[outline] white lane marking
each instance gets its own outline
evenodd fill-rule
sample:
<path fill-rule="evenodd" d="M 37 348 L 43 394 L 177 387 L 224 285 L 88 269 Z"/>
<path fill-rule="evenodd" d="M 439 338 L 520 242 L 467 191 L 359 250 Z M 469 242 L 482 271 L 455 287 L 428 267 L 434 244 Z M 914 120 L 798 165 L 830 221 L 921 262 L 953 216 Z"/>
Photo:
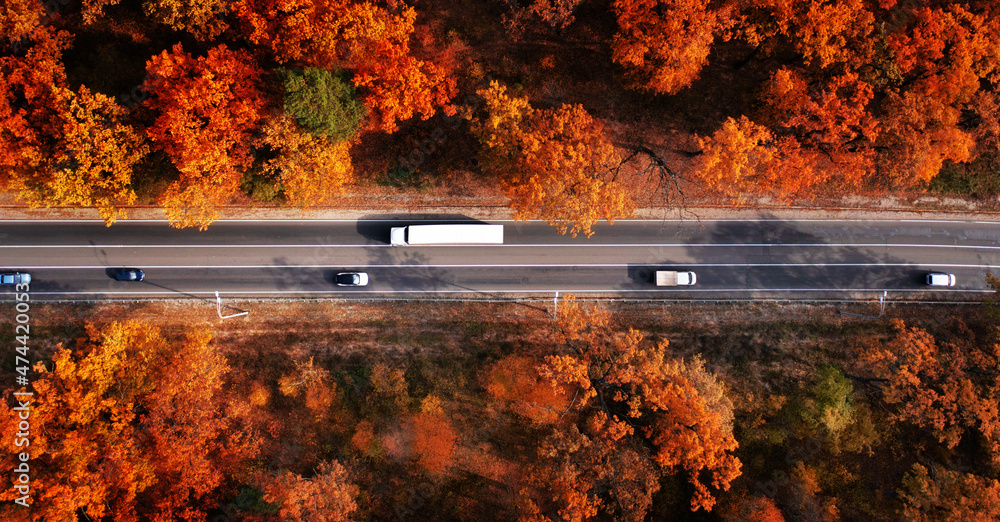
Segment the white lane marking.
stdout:
<path fill-rule="evenodd" d="M 966 245 L 874 242 L 876 243 L 637 243 L 615 244 L 608 243 L 582 244 L 515 244 L 493 245 L 425 245 L 405 247 L 394 247 L 384 244 L 259 244 L 189 245 L 177 244 L 131 245 L 0 245 L 0 248 L 15 249 L 47 249 L 64 248 L 68 249 L 123 248 L 133 249 L 154 248 L 329 248 L 397 248 L 401 251 L 408 248 L 490 248 L 497 249 L 506 247 L 529 248 L 575 248 L 580 247 L 593 248 L 597 247 L 618 248 L 677 247 L 692 248 L 755 248 L 792 247 L 796 248 L 811 247 L 838 248 L 851 247 L 910 248 L 936 248 L 1000 250 L 1000 245 Z"/>
<path fill-rule="evenodd" d="M 142 265 L 141 269 L 225 269 L 284 268 L 403 268 L 411 269 L 416 268 L 615 268 L 632 267 L 639 268 L 668 267 L 684 267 L 688 268 L 707 267 L 910 267 L 931 266 L 939 268 L 1000 268 L 1000 265 L 988 264 L 900 263 L 682 263 L 636 263 L 586 263 L 564 264 L 350 264 L 297 264 L 265 265 Z M 85 269 L 101 269 L 122 268 L 118 265 L 39 265 L 37 266 L 21 266 L 21 270 L 49 269 L 60 270 Z"/>
<path fill-rule="evenodd" d="M 744 287 L 731 289 L 567 289 L 563 288 L 522 290 L 503 289 L 435 290 L 314 290 L 236 291 L 219 291 L 220 295 L 234 297 L 245 295 L 306 294 L 345 294 L 362 296 L 366 294 L 435 293 L 474 294 L 488 293 L 509 294 L 528 294 L 561 292 L 566 293 L 649 293 L 653 292 L 668 293 L 776 292 L 830 292 L 849 293 L 862 292 L 923 293 L 936 292 L 959 293 L 993 293 L 992 289 L 951 289 L 947 290 L 882 288 L 866 289 L 816 289 L 804 288 L 782 289 L 749 289 Z M 176 295 L 180 294 L 214 296 L 214 292 L 175 290 L 174 291 L 134 292 L 100 291 L 85 291 L 63 292 L 33 291 L 32 295 L 130 295 L 134 296 L 155 295 Z M 0 301 L 5 296 L 0 293 Z"/>

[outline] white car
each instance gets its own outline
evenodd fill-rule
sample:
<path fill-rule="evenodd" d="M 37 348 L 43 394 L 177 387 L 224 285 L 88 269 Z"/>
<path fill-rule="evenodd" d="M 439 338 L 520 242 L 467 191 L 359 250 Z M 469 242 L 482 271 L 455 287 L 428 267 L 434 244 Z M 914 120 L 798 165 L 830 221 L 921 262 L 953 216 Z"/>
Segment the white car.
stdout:
<path fill-rule="evenodd" d="M 339 286 L 366 286 L 369 280 L 367 272 L 344 272 L 335 274 L 334 282 Z"/>
<path fill-rule="evenodd" d="M 926 275 L 926 284 L 932 286 L 937 286 L 950 287 L 955 286 L 956 280 L 954 274 L 931 272 Z"/>

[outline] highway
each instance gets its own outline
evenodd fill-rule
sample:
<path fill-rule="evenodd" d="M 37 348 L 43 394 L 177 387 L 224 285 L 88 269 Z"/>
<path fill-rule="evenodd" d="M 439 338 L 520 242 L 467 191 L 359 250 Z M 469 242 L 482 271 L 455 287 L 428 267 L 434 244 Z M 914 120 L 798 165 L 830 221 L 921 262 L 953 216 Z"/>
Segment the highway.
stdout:
<path fill-rule="evenodd" d="M 742 299 L 767 298 L 828 298 L 871 297 L 884 291 L 910 299 L 977 300 L 987 291 L 984 273 L 1000 274 L 1000 223 L 980 221 L 911 220 L 905 221 L 747 219 L 726 220 L 626 220 L 596 225 L 592 238 L 562 236 L 544 222 L 490 221 L 505 225 L 505 245 L 389 247 L 389 227 L 423 223 L 464 222 L 460 219 L 418 221 L 402 217 L 356 220 L 265 220 L 217 221 L 206 231 L 170 229 L 164 221 L 123 220 L 108 228 L 99 221 L 0 221 L 0 270 L 31 272 L 33 300 L 86 300 L 116 298 L 213 297 L 216 291 L 227 297 L 418 297 L 429 294 L 460 296 L 550 295 L 554 292 L 650 298 Z M 654 269 L 695 270 L 699 283 L 692 287 L 657 288 L 649 280 Z M 368 271 L 372 282 L 364 288 L 339 288 L 331 282 L 336 271 Z M 922 282 L 928 270 L 955 273 L 958 284 L 952 288 L 930 288 Z M 113 268 L 134 266 L 147 272 L 145 282 L 113 281 Z M 7 287 L 0 294 L 6 300 L 12 299 L 13 288 Z"/>

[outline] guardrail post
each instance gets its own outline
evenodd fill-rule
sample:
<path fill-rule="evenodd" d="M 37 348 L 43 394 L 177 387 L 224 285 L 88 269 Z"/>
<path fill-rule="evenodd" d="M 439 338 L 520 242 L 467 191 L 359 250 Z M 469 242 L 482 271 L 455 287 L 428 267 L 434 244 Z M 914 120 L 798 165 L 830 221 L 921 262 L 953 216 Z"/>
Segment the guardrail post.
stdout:
<path fill-rule="evenodd" d="M 225 316 L 223 316 L 221 310 L 222 306 L 221 299 L 219 292 L 215 290 L 215 294 L 217 299 L 217 311 L 220 319 L 226 319 L 241 316 L 248 315 L 249 311 L 242 311 L 238 313 Z"/>

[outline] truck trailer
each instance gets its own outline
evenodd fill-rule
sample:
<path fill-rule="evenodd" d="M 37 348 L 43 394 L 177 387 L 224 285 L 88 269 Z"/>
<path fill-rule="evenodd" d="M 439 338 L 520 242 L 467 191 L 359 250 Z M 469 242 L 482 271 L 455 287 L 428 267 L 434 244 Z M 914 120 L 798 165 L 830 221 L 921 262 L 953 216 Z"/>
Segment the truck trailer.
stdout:
<path fill-rule="evenodd" d="M 392 227 L 390 233 L 390 242 L 391 246 L 414 245 L 482 244 L 486 245 L 493 244 L 498 245 L 503 243 L 503 225 L 477 224 L 443 224 L 441 225 L 413 225 L 402 227 Z"/>
<path fill-rule="evenodd" d="M 696 276 L 694 272 L 686 271 L 679 272 L 677 271 L 655 271 L 655 282 L 657 286 L 683 286 L 694 285 L 696 281 Z"/>

